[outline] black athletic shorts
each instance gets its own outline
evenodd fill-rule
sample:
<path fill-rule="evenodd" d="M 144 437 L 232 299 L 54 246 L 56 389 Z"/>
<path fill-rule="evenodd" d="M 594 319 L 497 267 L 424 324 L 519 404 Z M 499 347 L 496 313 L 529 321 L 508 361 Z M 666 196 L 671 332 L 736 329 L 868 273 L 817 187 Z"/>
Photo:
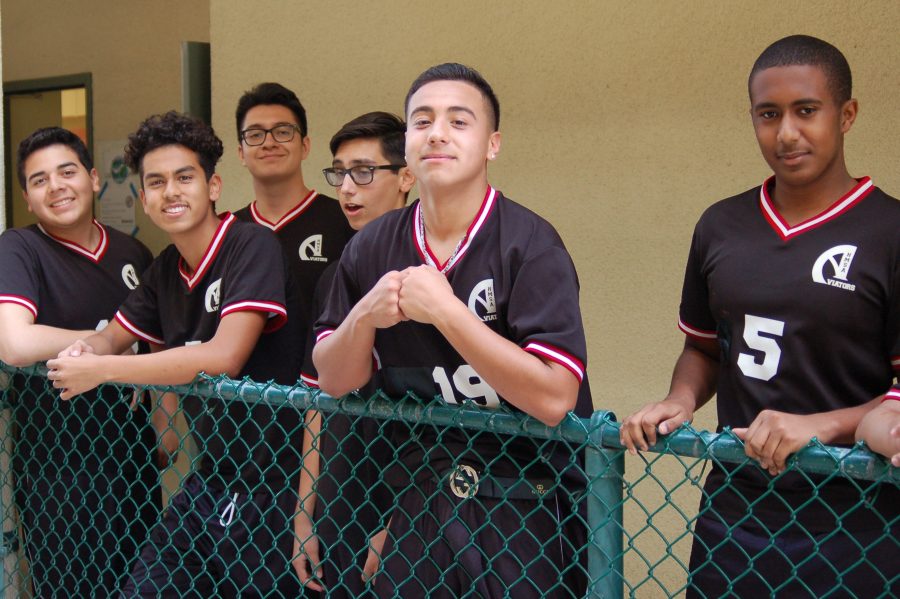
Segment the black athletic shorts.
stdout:
<path fill-rule="evenodd" d="M 76 474 L 57 473 L 36 477 L 26 475 L 16 489 L 17 504 L 23 523 L 26 553 L 30 566 L 30 578 L 36 598 L 63 597 L 67 599 L 113 596 L 122 584 L 160 511 L 161 503 L 158 469 L 152 463 L 138 474 L 80 472 Z"/>
<path fill-rule="evenodd" d="M 224 491 L 208 485 L 195 473 L 185 482 L 181 491 L 173 497 L 168 508 L 152 531 L 121 594 L 125 597 L 203 598 L 218 597 L 303 597 L 303 591 L 291 562 L 293 547 L 293 519 L 297 504 L 297 488 L 286 488 L 276 496 L 269 493 L 247 494 Z"/>
<path fill-rule="evenodd" d="M 775 533 L 752 521 L 730 525 L 714 514 L 702 514 L 696 524 L 690 562 L 690 578 L 686 596 L 690 599 L 730 597 L 786 597 L 795 598 L 900 596 L 900 544 L 896 535 L 883 529 L 854 531 L 838 528 L 827 531 L 808 531 L 796 524 L 790 524 Z"/>
<path fill-rule="evenodd" d="M 383 551 L 384 559 L 374 582 L 374 590 L 379 597 L 479 598 L 510 597 L 521 599 L 552 597 L 583 597 L 586 589 L 586 528 L 583 514 L 579 512 L 563 489 L 550 493 L 539 499 L 501 499 L 488 497 L 460 498 L 454 495 L 446 483 L 428 480 L 403 493 L 391 517 L 390 529 Z"/>

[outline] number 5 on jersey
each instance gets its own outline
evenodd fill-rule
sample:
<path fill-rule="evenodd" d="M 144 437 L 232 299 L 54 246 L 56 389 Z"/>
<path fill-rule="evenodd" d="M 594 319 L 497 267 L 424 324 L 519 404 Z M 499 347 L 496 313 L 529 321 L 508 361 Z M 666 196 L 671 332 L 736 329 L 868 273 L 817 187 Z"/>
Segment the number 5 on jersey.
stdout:
<path fill-rule="evenodd" d="M 763 336 L 763 334 L 779 337 L 783 336 L 785 322 L 747 314 L 745 320 L 743 339 L 749 348 L 762 353 L 762 363 L 758 362 L 755 356 L 743 352 L 739 354 L 737 363 L 744 375 L 753 378 L 768 381 L 777 374 L 781 356 L 781 349 L 776 340 L 769 336 Z"/>

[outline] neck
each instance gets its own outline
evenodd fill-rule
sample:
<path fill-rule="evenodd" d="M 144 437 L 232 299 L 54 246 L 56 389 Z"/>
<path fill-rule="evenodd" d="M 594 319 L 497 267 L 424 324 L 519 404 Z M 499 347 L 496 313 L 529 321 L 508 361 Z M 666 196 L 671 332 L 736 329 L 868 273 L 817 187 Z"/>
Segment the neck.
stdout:
<path fill-rule="evenodd" d="M 189 269 L 191 274 L 195 273 L 215 235 L 216 231 L 221 223 L 220 217 L 210 210 L 210 217 L 204 220 L 202 224 L 184 233 L 170 235 L 170 237 Z"/>
<path fill-rule="evenodd" d="M 782 218 L 791 226 L 798 224 L 823 212 L 851 190 L 858 182 L 852 177 L 845 168 L 835 169 L 836 173 L 825 176 L 810 184 L 799 186 L 792 186 L 776 178 L 772 199 Z"/>
<path fill-rule="evenodd" d="M 45 231 L 52 236 L 66 241 L 87 249 L 92 250 L 99 244 L 101 235 L 99 230 L 93 223 L 93 218 L 91 217 L 82 222 L 71 227 L 61 228 L 57 228 L 41 223 Z"/>
<path fill-rule="evenodd" d="M 265 181 L 254 179 L 253 183 L 256 203 L 256 207 L 262 217 L 271 222 L 277 222 L 301 200 L 309 194 L 310 190 L 304 183 L 302 172 L 298 172 L 295 176 L 283 180 L 273 181 Z"/>
<path fill-rule="evenodd" d="M 435 189 L 421 188 L 420 203 L 429 243 L 432 247 L 441 243 L 457 243 L 466 233 L 483 202 L 488 185 L 486 178 L 462 187 Z"/>

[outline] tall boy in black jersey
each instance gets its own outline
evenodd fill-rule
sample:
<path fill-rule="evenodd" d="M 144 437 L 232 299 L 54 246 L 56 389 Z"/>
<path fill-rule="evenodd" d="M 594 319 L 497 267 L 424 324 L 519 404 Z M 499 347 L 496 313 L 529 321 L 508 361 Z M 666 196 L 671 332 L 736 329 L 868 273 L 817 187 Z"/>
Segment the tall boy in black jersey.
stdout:
<path fill-rule="evenodd" d="M 310 152 L 310 139 L 307 134 L 307 118 L 305 109 L 294 92 L 279 83 L 260 83 L 239 99 L 236 114 L 238 153 L 242 163 L 253 177 L 254 201 L 235 213 L 236 218 L 265 226 L 276 234 L 284 249 L 287 263 L 296 281 L 305 306 L 311 300 L 318 279 L 330 263 L 338 260 L 345 245 L 354 232 L 348 225 L 336 200 L 320 194 L 306 186 L 301 165 Z"/>
<path fill-rule="evenodd" d="M 145 395 L 132 407 L 133 395 L 112 388 L 66 403 L 49 393 L 44 378 L 17 376 L 13 384 L 19 394 L 13 410 L 19 436 L 16 441 L 17 506 L 23 519 L 25 542 L 35 596 L 45 597 L 63 593 L 73 596 L 107 596 L 115 592 L 160 509 L 158 473 L 153 456 L 154 436 Z M 53 127 L 37 130 L 21 142 L 18 149 L 18 176 L 29 211 L 36 215 L 38 224 L 5 231 L 0 237 L 0 360 L 19 367 L 51 358 L 73 342 L 105 326 L 130 291 L 139 285 L 141 275 L 152 259 L 150 252 L 137 240 L 99 223 L 93 217 L 93 195 L 99 188 L 99 179 L 85 144 L 69 130 Z"/>
<path fill-rule="evenodd" d="M 100 333 L 75 344 L 48 363 L 51 377 L 66 399 L 108 380 L 150 385 L 187 384 L 201 372 L 289 384 L 296 382 L 300 355 L 297 340 L 284 325 L 294 290 L 286 285 L 281 250 L 275 238 L 259 226 L 240 222 L 231 214 L 216 215 L 214 206 L 223 185 L 214 168 L 223 151 L 221 141 L 200 121 L 172 112 L 148 118 L 129 139 L 125 155 L 130 167 L 141 175 L 141 205 L 155 224 L 168 233 L 172 241 L 147 270 L 143 284 L 122 304 L 113 322 Z M 293 409 L 188 396 L 182 399 L 200 450 L 199 464 L 152 533 L 123 592 L 125 596 L 196 597 L 254 595 L 296 596 L 302 591 L 290 564 L 291 532 L 299 475 L 299 440 L 294 438 L 303 420 Z M 148 356 L 113 356 L 136 339 L 146 340 L 161 350 Z"/>
<path fill-rule="evenodd" d="M 844 161 L 843 140 L 857 116 L 857 101 L 851 97 L 851 73 L 845 57 L 829 43 L 806 36 L 792 36 L 775 42 L 759 56 L 748 79 L 752 122 L 763 157 L 775 173 L 763 185 L 711 206 L 696 226 L 685 275 L 679 326 L 688 335 L 666 398 L 631 415 L 621 425 L 622 442 L 631 450 L 643 449 L 687 420 L 716 393 L 719 427 L 730 426 L 760 468 L 715 464 L 708 478 L 695 531 L 688 596 L 718 597 L 732 591 L 742 595 L 822 596 L 852 592 L 854 596 L 897 595 L 900 576 L 896 528 L 900 520 L 900 490 L 890 483 L 862 491 L 846 478 L 784 473 L 787 458 L 815 438 L 824 443 L 850 443 L 863 414 L 881 399 L 900 366 L 900 203 L 875 187 L 869 177 L 851 178 Z"/>
<path fill-rule="evenodd" d="M 371 418 L 332 414 L 322 417 L 310 412 L 304 439 L 304 472 L 311 474 L 301 487 L 301 507 L 295 520 L 296 550 L 295 567 L 302 581 L 308 580 L 310 573 L 307 563 L 318 563 L 321 554 L 322 576 L 330 597 L 360 598 L 365 591 L 362 575 L 370 535 L 382 528 L 380 517 L 389 510 L 392 494 L 382 479 L 383 466 L 390 461 L 392 450 L 380 432 L 381 423 Z M 352 228 L 358 231 L 387 212 L 404 207 L 415 179 L 404 161 L 406 124 L 397 116 L 384 112 L 370 112 L 348 121 L 331 139 L 332 167 L 324 169 L 325 180 L 336 189 L 341 208 Z M 318 281 L 312 306 L 314 315 L 318 315 L 326 303 L 338 262 L 334 261 Z M 317 375 L 312 359 L 312 343 L 307 344 L 302 380 L 310 386 L 318 387 Z M 315 535 L 312 519 L 315 515 Z"/>
<path fill-rule="evenodd" d="M 584 372 L 586 353 L 574 266 L 559 236 L 545 220 L 506 198 L 487 183 L 487 165 L 500 151 L 499 103 L 488 83 L 473 68 L 445 63 L 426 70 L 413 84 L 406 98 L 408 165 L 418 179 L 421 199 L 406 209 L 390 212 L 357 234 L 342 256 L 326 308 L 317 325 L 318 341 L 313 352 L 322 390 L 338 396 L 368 383 L 375 365 L 378 370 L 374 383 L 396 398 L 411 390 L 422 398 L 440 395 L 452 405 L 468 399 L 491 409 L 503 404 L 555 426 L 572 410 L 585 417 L 592 407 Z M 467 436 L 462 429 L 419 426 L 395 437 L 402 466 L 387 476 L 405 489 L 386 531 L 373 540 L 373 549 L 384 557 L 374 585 L 377 595 L 458 596 L 467 591 L 482 596 L 565 596 L 584 592 L 584 578 L 579 553 L 585 542 L 585 532 L 572 495 L 584 484 L 569 446 L 487 434 Z M 366 572 L 376 570 L 372 559 Z"/>

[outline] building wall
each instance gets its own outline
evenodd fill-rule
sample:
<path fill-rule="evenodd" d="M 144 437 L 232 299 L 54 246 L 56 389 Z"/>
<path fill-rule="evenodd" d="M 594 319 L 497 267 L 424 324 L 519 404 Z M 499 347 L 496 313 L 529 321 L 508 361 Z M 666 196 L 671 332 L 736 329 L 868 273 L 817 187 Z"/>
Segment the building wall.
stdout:
<path fill-rule="evenodd" d="M 124 140 L 143 118 L 151 114 L 181 107 L 181 41 L 209 42 L 209 0 L 174 1 L 164 0 L 125 2 L 110 0 L 92 0 L 88 2 L 71 2 L 63 0 L 2 0 L 2 45 L 4 81 L 51 77 L 86 72 L 92 72 L 94 142 Z M 138 207 L 137 214 L 138 236 L 156 252 L 169 243 Z"/>

